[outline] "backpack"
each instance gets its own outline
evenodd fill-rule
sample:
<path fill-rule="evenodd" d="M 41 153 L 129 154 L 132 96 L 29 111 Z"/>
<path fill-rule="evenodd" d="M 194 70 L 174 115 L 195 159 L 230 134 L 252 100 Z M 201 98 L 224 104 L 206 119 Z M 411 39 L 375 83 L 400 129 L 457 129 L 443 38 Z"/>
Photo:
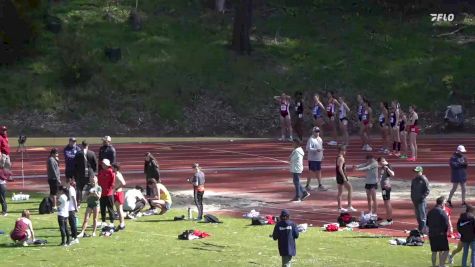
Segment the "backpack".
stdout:
<path fill-rule="evenodd" d="M 422 233 L 417 229 L 415 229 L 410 231 L 409 235 L 406 240 L 406 246 L 422 246 L 424 243 L 424 241 L 422 237 Z"/>
<path fill-rule="evenodd" d="M 53 209 L 51 199 L 49 197 L 45 197 L 41 202 L 39 206 L 39 214 L 48 214 L 53 213 Z"/>
<path fill-rule="evenodd" d="M 251 219 L 252 221 L 251 220 L 251 225 L 267 225 L 268 223 L 266 218 L 261 216 L 257 217 L 255 217 Z"/>
<path fill-rule="evenodd" d="M 207 223 L 223 223 L 215 216 L 210 214 L 206 214 L 205 216 L 204 214 L 204 220 L 205 218 L 204 222 Z"/>
<path fill-rule="evenodd" d="M 182 233 L 183 234 L 178 235 L 178 239 L 183 240 L 190 240 L 191 235 L 194 233 L 194 230 L 187 230 Z"/>
<path fill-rule="evenodd" d="M 351 214 L 347 212 L 343 212 L 338 216 L 337 221 L 339 223 L 340 227 L 344 227 L 348 224 L 354 221 L 354 219 L 351 215 Z"/>

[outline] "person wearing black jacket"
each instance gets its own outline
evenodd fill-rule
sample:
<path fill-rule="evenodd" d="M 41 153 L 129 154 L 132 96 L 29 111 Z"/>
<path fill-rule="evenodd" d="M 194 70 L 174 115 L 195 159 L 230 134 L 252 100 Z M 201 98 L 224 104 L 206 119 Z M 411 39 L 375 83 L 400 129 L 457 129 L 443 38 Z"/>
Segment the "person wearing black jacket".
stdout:
<path fill-rule="evenodd" d="M 295 111 L 295 122 L 293 126 L 294 127 L 294 131 L 299 139 L 303 141 L 303 132 L 304 118 L 303 120 L 304 106 L 303 96 L 302 92 L 296 92 L 295 95 L 295 107 L 294 105 Z"/>
<path fill-rule="evenodd" d="M 158 181 L 161 182 L 160 175 L 159 165 L 155 157 L 149 152 L 147 152 L 145 156 L 144 168 L 144 172 L 146 179 L 146 186 L 147 184 L 146 191 L 146 195 L 150 196 L 151 194 L 151 190 L 149 186 L 148 185 L 148 180 L 154 178 Z"/>
<path fill-rule="evenodd" d="M 116 163 L 116 151 L 114 147 L 112 146 L 111 141 L 111 137 L 109 136 L 105 136 L 102 138 L 103 144 L 100 148 L 99 153 L 99 162 L 102 162 L 103 159 L 107 159 L 111 162 L 109 163 L 112 164 Z M 102 167 L 101 164 L 100 166 L 99 164 L 99 171 Z"/>
<path fill-rule="evenodd" d="M 288 210 L 282 210 L 280 217 L 280 221 L 275 225 L 272 237 L 274 240 L 278 240 L 278 246 L 279 252 L 282 258 L 282 267 L 290 267 L 291 263 L 292 257 L 296 255 L 296 245 L 295 241 L 299 236 L 296 224 L 290 220 L 290 216 Z"/>
<path fill-rule="evenodd" d="M 417 166 L 414 170 L 418 175 L 412 180 L 411 185 L 411 199 L 413 203 L 415 211 L 416 218 L 418 223 L 418 230 L 422 232 L 426 225 L 426 205 L 427 207 L 426 199 L 430 192 L 428 179 L 423 174 L 423 169 L 421 166 Z"/>
<path fill-rule="evenodd" d="M 429 237 L 432 254 L 432 266 L 435 267 L 436 263 L 437 254 L 439 254 L 439 267 L 444 267 L 446 262 L 449 251 L 449 247 L 447 235 L 449 227 L 449 221 L 448 217 L 446 213 L 443 209 L 446 203 L 446 200 L 444 196 L 440 196 L 442 197 L 437 198 L 435 207 L 428 212 L 427 217 L 427 224 L 429 231 Z"/>
<path fill-rule="evenodd" d="M 461 236 L 460 242 L 462 242 L 463 249 L 462 264 L 463 267 L 466 267 L 467 265 L 468 250 L 471 249 L 471 266 L 474 267 L 475 265 L 475 225 L 474 208 L 470 205 L 466 205 L 466 212 L 461 214 L 459 219 L 457 223 L 457 229 Z M 452 253 L 449 259 L 450 262 L 453 262 L 453 257 L 455 253 Z"/>
<path fill-rule="evenodd" d="M 88 143 L 84 140 L 82 143 L 82 150 L 77 153 L 74 160 L 75 167 L 74 168 L 75 172 L 76 186 L 76 199 L 79 206 L 82 200 L 82 195 L 84 188 L 89 182 L 92 177 L 98 172 L 98 161 L 96 156 L 94 152 L 89 149 Z"/>

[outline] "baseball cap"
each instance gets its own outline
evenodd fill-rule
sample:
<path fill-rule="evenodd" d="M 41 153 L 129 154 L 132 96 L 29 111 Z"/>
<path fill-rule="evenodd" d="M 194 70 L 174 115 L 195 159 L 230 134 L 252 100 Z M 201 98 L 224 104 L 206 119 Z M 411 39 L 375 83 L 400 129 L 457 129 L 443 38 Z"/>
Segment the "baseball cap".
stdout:
<path fill-rule="evenodd" d="M 280 215 L 281 217 L 288 216 L 290 215 L 288 211 L 289 210 L 283 209 L 285 210 L 282 210 Z"/>
<path fill-rule="evenodd" d="M 69 141 L 73 141 L 76 142 L 77 141 L 75 137 L 71 137 L 70 136 Z"/>
<path fill-rule="evenodd" d="M 418 166 L 414 168 L 414 171 L 417 172 L 422 172 L 423 171 L 423 167 L 422 166 Z"/>
<path fill-rule="evenodd" d="M 111 137 L 109 136 L 105 136 L 101 139 L 104 141 L 111 142 Z"/>
<path fill-rule="evenodd" d="M 318 126 L 314 126 L 316 127 L 313 127 L 312 131 L 315 132 L 320 132 L 320 128 Z"/>
<path fill-rule="evenodd" d="M 7 127 L 4 125 L 0 127 L 0 130 L 5 131 L 7 131 Z"/>
<path fill-rule="evenodd" d="M 107 166 L 111 166 L 111 164 L 109 159 L 103 159 L 102 162 L 104 164 Z"/>
<path fill-rule="evenodd" d="M 459 145 L 457 148 L 457 151 L 465 153 L 466 151 L 465 147 L 463 145 Z"/>

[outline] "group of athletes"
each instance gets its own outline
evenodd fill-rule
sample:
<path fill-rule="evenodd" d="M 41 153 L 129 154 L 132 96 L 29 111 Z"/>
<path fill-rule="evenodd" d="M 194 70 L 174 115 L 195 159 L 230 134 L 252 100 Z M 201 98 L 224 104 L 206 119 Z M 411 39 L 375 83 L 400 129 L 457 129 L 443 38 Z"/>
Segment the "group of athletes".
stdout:
<path fill-rule="evenodd" d="M 345 145 L 349 145 L 349 121 L 355 118 L 362 144 L 362 151 L 372 151 L 371 138 L 371 133 L 376 118 L 379 126 L 382 140 L 382 147 L 379 149 L 386 154 L 395 156 L 415 162 L 417 158 L 417 136 L 420 130 L 418 123 L 419 118 L 414 105 L 408 106 L 408 112 L 404 111 L 397 100 L 390 101 L 392 103 L 381 101 L 379 104 L 379 116 L 376 112 L 367 98 L 361 95 L 357 95 L 356 99 L 358 105 L 356 109 L 356 116 L 352 116 L 352 110 L 343 96 L 337 96 L 332 92 L 327 92 L 325 100 L 318 94 L 313 95 L 313 105 L 307 105 L 304 101 L 302 92 L 296 92 L 292 103 L 292 97 L 284 93 L 279 96 L 274 96 L 274 100 L 279 104 L 279 114 L 281 126 L 281 136 L 280 141 L 293 140 L 293 130 L 301 141 L 304 133 L 304 118 L 306 111 L 311 110 L 314 126 L 319 127 L 321 136 L 323 136 L 323 127 L 327 126 L 328 131 L 330 132 L 328 145 L 335 146 L 339 144 Z M 337 142 L 337 129 L 339 128 L 342 136 L 340 142 Z M 291 119 L 291 110 L 294 110 L 295 119 L 293 125 Z M 408 158 L 408 146 L 412 155 Z"/>

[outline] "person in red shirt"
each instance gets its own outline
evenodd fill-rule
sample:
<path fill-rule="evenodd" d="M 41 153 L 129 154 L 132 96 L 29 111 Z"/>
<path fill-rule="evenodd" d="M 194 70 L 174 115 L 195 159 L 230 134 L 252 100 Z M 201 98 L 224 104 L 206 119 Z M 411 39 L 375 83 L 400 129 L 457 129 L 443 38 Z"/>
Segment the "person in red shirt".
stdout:
<path fill-rule="evenodd" d="M 114 204 L 113 190 L 115 185 L 115 174 L 111 166 L 109 159 L 103 159 L 101 163 L 103 168 L 99 171 L 98 178 L 98 183 L 102 189 L 102 193 L 100 199 L 100 209 L 102 221 L 102 225 L 105 226 L 106 224 L 106 209 L 108 210 L 110 223 L 110 227 L 114 227 L 114 212 L 113 208 Z"/>
<path fill-rule="evenodd" d="M 6 155 L 6 162 L 8 162 L 8 165 L 11 166 L 11 163 L 9 155 L 10 153 L 10 149 L 8 137 L 7 132 L 7 127 L 5 126 L 1 126 L 0 129 L 0 149 L 1 153 Z"/>

